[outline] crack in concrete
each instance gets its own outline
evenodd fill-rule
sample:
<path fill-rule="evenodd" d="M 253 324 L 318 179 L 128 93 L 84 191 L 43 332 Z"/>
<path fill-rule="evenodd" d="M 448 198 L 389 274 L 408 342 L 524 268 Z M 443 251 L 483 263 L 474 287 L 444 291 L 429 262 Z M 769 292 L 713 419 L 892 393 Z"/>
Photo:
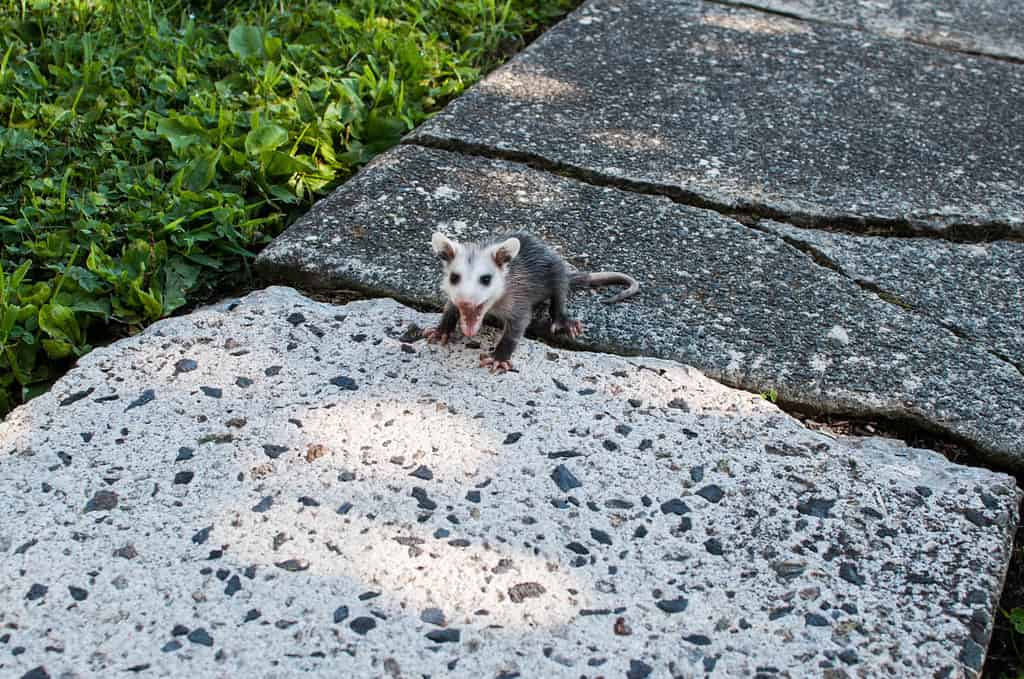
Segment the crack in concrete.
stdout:
<path fill-rule="evenodd" d="M 962 48 L 941 44 L 913 36 L 894 36 L 869 28 L 822 18 L 803 15 L 799 13 L 778 9 L 764 7 L 751 3 L 734 0 L 704 0 L 709 3 L 729 7 L 748 10 L 801 22 L 834 28 L 854 31 L 892 40 L 909 43 L 950 53 L 980 58 L 991 59 L 995 61 L 1017 65 L 1024 64 L 1024 59 L 1012 56 Z"/>
<path fill-rule="evenodd" d="M 913 313 L 925 320 L 940 326 L 963 341 L 973 343 L 994 357 L 1017 370 L 1024 378 L 1024 365 L 1015 361 L 963 328 L 934 317 L 926 311 L 903 299 L 898 295 L 885 289 L 879 285 L 853 276 L 840 265 L 814 245 L 794 238 L 776 233 L 755 222 L 746 226 L 771 236 L 779 238 L 788 245 L 810 257 L 815 264 L 831 270 L 857 285 L 862 289 L 873 294 L 883 301 L 907 312 Z"/>
<path fill-rule="evenodd" d="M 496 148 L 482 144 L 442 138 L 419 132 L 415 138 L 402 140 L 401 144 L 418 146 L 495 160 L 512 162 L 596 186 L 609 187 L 643 195 L 665 197 L 679 204 L 713 211 L 749 226 L 754 220 L 770 219 L 799 227 L 844 234 L 920 238 L 966 243 L 976 243 L 1000 241 L 1024 242 L 1024 233 L 1016 232 L 1009 223 L 993 222 L 982 224 L 951 224 L 937 230 L 923 226 L 923 220 L 871 218 L 855 215 L 825 216 L 811 212 L 788 212 L 742 198 L 738 207 L 712 200 L 696 192 L 674 185 L 608 176 L 583 167 L 559 161 L 554 161 L 536 153 Z"/>

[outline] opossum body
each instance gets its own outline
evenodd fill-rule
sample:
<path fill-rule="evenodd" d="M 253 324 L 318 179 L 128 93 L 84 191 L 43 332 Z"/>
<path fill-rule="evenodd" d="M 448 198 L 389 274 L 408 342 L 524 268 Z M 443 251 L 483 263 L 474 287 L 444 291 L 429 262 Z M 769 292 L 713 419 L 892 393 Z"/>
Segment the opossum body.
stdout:
<path fill-rule="evenodd" d="M 631 276 L 615 272 L 570 272 L 564 260 L 543 242 L 529 233 L 516 232 L 502 239 L 487 242 L 459 243 L 437 232 L 432 235 L 433 250 L 443 264 L 441 287 L 448 299 L 440 324 L 424 333 L 429 342 L 447 344 L 458 324 L 464 336 L 472 337 L 480 330 L 484 317 L 489 314 L 504 322 L 504 332 L 493 353 L 481 355 L 481 366 L 489 367 L 493 373 L 511 370 L 511 356 L 532 320 L 533 310 L 539 303 L 550 302 L 551 333 L 564 332 L 575 338 L 583 332 L 581 322 L 568 316 L 565 304 L 571 289 L 619 284 L 627 285 L 628 289 L 605 301 L 613 304 L 637 293 L 639 285 Z"/>

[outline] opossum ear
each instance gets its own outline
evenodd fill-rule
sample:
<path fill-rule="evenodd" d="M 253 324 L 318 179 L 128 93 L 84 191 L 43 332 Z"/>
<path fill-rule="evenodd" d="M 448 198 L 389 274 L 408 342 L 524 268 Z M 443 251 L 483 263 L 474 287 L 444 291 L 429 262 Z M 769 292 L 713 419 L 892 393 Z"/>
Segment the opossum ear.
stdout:
<path fill-rule="evenodd" d="M 513 237 L 506 240 L 495 247 L 492 256 L 496 264 L 501 267 L 507 264 L 516 257 L 520 250 L 520 243 L 519 239 Z"/>
<path fill-rule="evenodd" d="M 439 232 L 433 233 L 431 241 L 433 249 L 438 258 L 445 262 L 450 262 L 454 259 L 456 247 L 455 243 Z"/>

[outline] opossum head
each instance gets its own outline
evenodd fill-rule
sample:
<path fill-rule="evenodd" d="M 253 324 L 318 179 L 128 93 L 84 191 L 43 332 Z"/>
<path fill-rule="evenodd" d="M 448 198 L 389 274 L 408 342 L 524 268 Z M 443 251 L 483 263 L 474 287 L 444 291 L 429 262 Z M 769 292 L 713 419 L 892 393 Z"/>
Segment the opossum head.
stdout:
<path fill-rule="evenodd" d="M 501 242 L 491 244 L 459 243 L 435 232 L 432 237 L 433 250 L 442 263 L 443 269 L 441 288 L 454 306 L 458 307 L 462 334 L 468 337 L 474 336 L 480 329 L 485 315 L 506 293 L 508 266 L 520 251 L 520 241 L 516 238 L 509 238 Z"/>

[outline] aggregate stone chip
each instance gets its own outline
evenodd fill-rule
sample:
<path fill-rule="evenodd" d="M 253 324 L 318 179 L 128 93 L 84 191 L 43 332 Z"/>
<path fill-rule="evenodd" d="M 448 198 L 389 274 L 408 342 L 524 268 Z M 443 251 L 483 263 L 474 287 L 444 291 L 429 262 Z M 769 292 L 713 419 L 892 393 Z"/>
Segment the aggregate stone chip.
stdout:
<path fill-rule="evenodd" d="M 811 20 L 843 25 L 951 49 L 1019 60 L 1024 60 L 1024 15 L 1017 4 L 1003 0 L 888 0 L 884 2 L 865 2 L 861 0 L 745 0 L 741 1 L 726 0 L 727 3 L 760 8 Z"/>
<path fill-rule="evenodd" d="M 573 171 L 593 181 L 621 182 L 728 209 L 752 209 L 808 224 L 837 222 L 890 224 L 925 231 L 957 230 L 981 237 L 1024 230 L 1024 71 L 1016 64 L 959 54 L 855 31 L 693 0 L 592 0 L 411 135 L 419 143 L 530 158 Z"/>
<path fill-rule="evenodd" d="M 981 243 L 955 243 L 934 239 L 859 236 L 803 229 L 765 219 L 760 226 L 823 259 L 847 276 L 877 292 L 892 303 L 916 310 L 957 333 L 972 338 L 1024 370 L 1024 242 L 1000 241 Z"/>
<path fill-rule="evenodd" d="M 774 389 L 784 401 L 827 412 L 896 418 L 963 438 L 991 460 L 1024 468 L 1024 374 L 977 342 L 962 338 L 937 322 L 885 301 L 847 277 L 818 264 L 778 236 L 747 227 L 713 212 L 675 204 L 667 199 L 590 185 L 513 163 L 405 145 L 378 158 L 351 181 L 323 200 L 266 249 L 256 263 L 269 279 L 322 287 L 353 286 L 419 303 L 440 305 L 439 265 L 430 248 L 430 233 L 437 228 L 463 241 L 518 228 L 529 229 L 554 246 L 578 269 L 625 271 L 641 283 L 641 293 L 621 304 L 604 305 L 600 294 L 576 294 L 569 306 L 585 325 L 579 342 L 587 348 L 657 356 L 685 362 L 728 384 L 760 392 Z M 553 377 L 552 384 L 569 395 L 580 391 Z"/>
<path fill-rule="evenodd" d="M 1011 478 L 881 439 L 835 440 L 813 433 L 759 397 L 720 386 L 688 367 L 661 360 L 570 353 L 526 341 L 517 355 L 519 371 L 495 377 L 477 367 L 476 349 L 431 347 L 409 338 L 438 319 L 387 300 L 335 306 L 310 301 L 290 289 L 274 288 L 165 322 L 86 356 L 47 393 L 15 411 L 0 427 L 1 604 L 3 676 L 105 676 L 129 670 L 148 676 L 374 676 L 557 677 L 688 676 L 717 668 L 723 676 L 752 676 L 763 667 L 784 668 L 794 676 L 818 676 L 830 668 L 860 675 L 973 676 L 981 665 L 1015 528 L 1017 492 Z M 564 492 L 549 477 L 561 463 L 580 483 Z M 196 475 L 188 486 L 172 483 L 182 464 Z M 65 407 L 61 399 L 88 387 L 94 394 Z M 288 450 L 271 461 L 262 448 L 269 442 Z M 130 542 L 135 558 L 114 558 L 111 553 Z M 244 413 L 247 425 L 229 431 L 223 423 Z M 182 445 L 196 449 L 193 459 L 174 462 Z M 118 496 L 88 511 L 101 490 Z M 202 385 L 223 388 L 221 399 L 206 398 Z M 434 472 L 431 480 L 409 475 L 423 465 Z M 154 396 L 143 406 L 127 409 L 146 390 Z M 338 374 L 351 378 L 354 389 L 333 384 Z M 502 444 L 512 430 L 523 434 L 515 446 Z M 666 503 L 689 508 L 682 515 L 660 509 Z M 175 369 L 182 358 L 196 362 L 190 372 Z M 253 380 L 248 389 L 234 385 L 240 375 Z M 480 491 L 479 503 L 464 500 L 470 489 Z M 309 446 L 327 450 L 310 462 Z M 414 487 L 434 504 L 417 503 Z"/>

